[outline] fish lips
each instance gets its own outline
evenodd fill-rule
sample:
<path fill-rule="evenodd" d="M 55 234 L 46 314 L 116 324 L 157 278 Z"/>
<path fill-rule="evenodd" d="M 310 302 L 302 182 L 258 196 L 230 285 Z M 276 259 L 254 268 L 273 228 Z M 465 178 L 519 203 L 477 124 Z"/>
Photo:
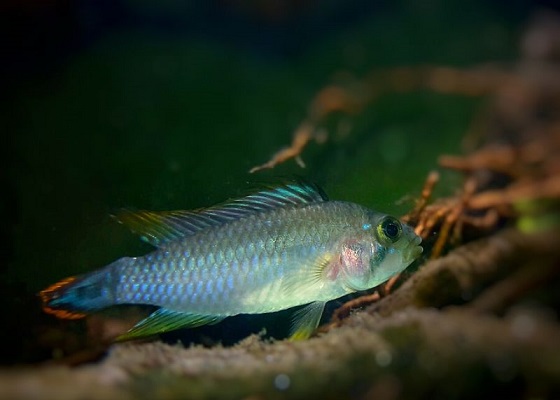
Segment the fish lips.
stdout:
<path fill-rule="evenodd" d="M 406 263 L 409 264 L 411 263 L 421 255 L 423 251 L 423 247 L 419 245 L 422 241 L 421 237 L 417 236 L 410 242 L 410 243 L 408 247 L 406 248 L 404 252 L 403 257 Z"/>

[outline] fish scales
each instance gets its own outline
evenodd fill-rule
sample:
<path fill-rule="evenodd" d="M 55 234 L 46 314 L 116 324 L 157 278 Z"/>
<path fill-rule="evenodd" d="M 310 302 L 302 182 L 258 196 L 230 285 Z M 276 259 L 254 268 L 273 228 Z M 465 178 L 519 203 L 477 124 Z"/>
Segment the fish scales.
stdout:
<path fill-rule="evenodd" d="M 178 242 L 172 242 L 149 256 L 131 259 L 129 264 L 118 266 L 121 279 L 115 290 L 118 303 L 133 303 L 138 295 L 146 302 L 178 311 L 186 311 L 207 314 L 231 315 L 241 313 L 259 313 L 275 311 L 314 300 L 300 298 L 295 294 L 285 295 L 281 289 L 283 278 L 320 253 L 329 251 L 343 235 L 355 233 L 347 227 L 360 227 L 365 220 L 367 209 L 350 203 L 330 202 L 321 206 L 312 205 L 302 208 L 282 209 L 256 214 L 245 219 L 233 221 L 225 226 L 212 228 L 194 237 L 188 237 Z M 194 290 L 187 290 L 185 295 L 167 289 L 190 282 L 207 282 Z M 146 282 L 149 287 L 133 286 L 130 282 Z M 185 263 L 186 258 L 195 258 L 197 267 L 189 263 Z M 346 294 L 341 287 L 338 295 Z"/>
<path fill-rule="evenodd" d="M 124 211 L 117 217 L 156 248 L 153 252 L 137 257 L 124 257 L 100 269 L 81 276 L 67 278 L 50 286 L 40 293 L 44 310 L 61 318 L 80 318 L 99 309 L 121 304 L 143 304 L 157 306 L 157 310 L 117 339 L 125 340 L 148 336 L 183 327 L 192 327 L 215 323 L 228 316 L 271 312 L 306 305 L 294 314 L 291 339 L 308 338 L 318 324 L 326 302 L 356 291 L 369 289 L 382 283 L 405 268 L 421 254 L 420 239 L 411 228 L 392 217 L 349 202 L 328 200 L 322 191 L 313 185 L 300 182 L 271 188 L 209 208 L 196 211 Z"/>

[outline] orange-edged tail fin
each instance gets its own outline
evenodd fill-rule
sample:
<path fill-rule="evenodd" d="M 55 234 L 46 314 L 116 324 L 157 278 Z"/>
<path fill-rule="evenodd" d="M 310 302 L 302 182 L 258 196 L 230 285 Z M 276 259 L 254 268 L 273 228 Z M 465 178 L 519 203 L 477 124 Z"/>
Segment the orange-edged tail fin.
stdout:
<path fill-rule="evenodd" d="M 42 302 L 42 308 L 44 312 L 55 316 L 62 319 L 79 319 L 85 317 L 86 314 L 76 311 L 64 309 L 58 309 L 50 306 L 53 300 L 60 296 L 72 283 L 76 281 L 76 277 L 68 277 L 54 284 L 39 292 L 39 296 Z"/>

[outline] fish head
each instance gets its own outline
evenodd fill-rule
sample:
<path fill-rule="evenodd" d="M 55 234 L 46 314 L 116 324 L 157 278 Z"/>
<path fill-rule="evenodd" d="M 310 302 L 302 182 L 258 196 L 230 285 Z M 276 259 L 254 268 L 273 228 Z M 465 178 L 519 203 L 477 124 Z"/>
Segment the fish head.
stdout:
<path fill-rule="evenodd" d="M 363 224 L 362 230 L 365 235 L 361 241 L 360 257 L 349 257 L 344 254 L 352 251 L 355 255 L 356 246 L 344 245 L 341 258 L 344 274 L 344 285 L 353 291 L 365 290 L 377 286 L 402 271 L 422 254 L 423 249 L 420 245 L 422 239 L 415 234 L 412 228 L 392 216 L 376 214 L 369 217 L 368 223 Z"/>

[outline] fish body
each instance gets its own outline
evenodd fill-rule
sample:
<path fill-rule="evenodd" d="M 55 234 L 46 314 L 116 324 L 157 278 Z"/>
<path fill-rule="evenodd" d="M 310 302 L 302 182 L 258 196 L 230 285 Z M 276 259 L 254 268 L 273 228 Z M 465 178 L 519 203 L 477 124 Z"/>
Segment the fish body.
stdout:
<path fill-rule="evenodd" d="M 307 304 L 296 316 L 292 331 L 294 339 L 307 337 L 317 325 L 326 302 L 355 291 L 369 289 L 382 283 L 408 266 L 421 253 L 420 238 L 406 225 L 391 217 L 350 202 L 330 201 L 315 185 L 294 183 L 259 192 L 221 205 L 198 211 L 136 212 L 125 211 L 117 217 L 158 249 L 141 257 L 124 257 L 99 270 L 80 277 L 67 279 L 48 288 L 41 293 L 46 311 L 65 317 L 80 316 L 92 311 L 119 304 L 150 304 L 161 308 L 120 338 L 127 339 L 149 335 L 185 326 L 196 326 L 217 322 L 226 317 L 241 314 L 268 313 Z"/>

